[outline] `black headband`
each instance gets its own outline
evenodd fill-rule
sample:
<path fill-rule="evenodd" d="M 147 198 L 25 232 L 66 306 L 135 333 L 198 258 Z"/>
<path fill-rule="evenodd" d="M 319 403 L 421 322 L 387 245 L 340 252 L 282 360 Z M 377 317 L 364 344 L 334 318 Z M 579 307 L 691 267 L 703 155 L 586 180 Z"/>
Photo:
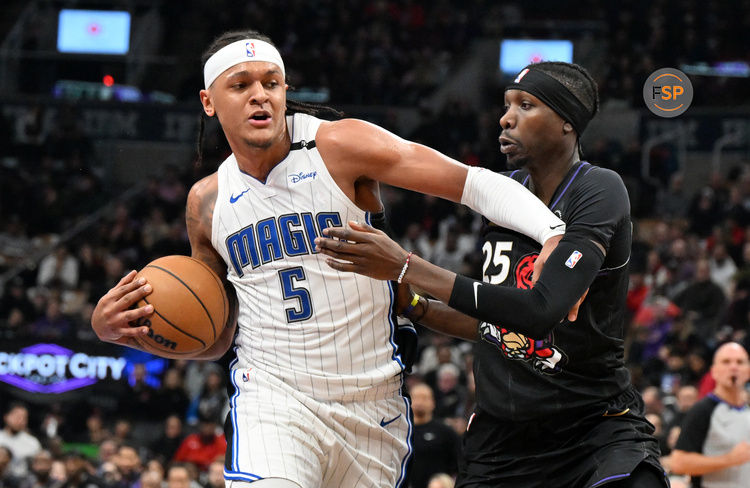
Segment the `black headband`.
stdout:
<path fill-rule="evenodd" d="M 514 89 L 522 90 L 538 98 L 566 121 L 570 122 L 578 135 L 580 137 L 593 116 L 580 101 L 577 97 L 570 92 L 562 83 L 540 70 L 525 68 L 505 90 Z"/>

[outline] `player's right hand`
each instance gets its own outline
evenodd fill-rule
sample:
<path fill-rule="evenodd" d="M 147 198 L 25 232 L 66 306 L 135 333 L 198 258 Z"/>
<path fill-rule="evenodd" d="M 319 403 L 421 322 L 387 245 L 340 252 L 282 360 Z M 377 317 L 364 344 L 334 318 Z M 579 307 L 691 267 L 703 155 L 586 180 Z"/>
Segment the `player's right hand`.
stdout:
<path fill-rule="evenodd" d="M 92 314 L 91 322 L 92 328 L 101 341 L 117 342 L 124 338 L 143 336 L 148 333 L 148 327 L 144 326 L 132 328 L 131 323 L 154 312 L 153 304 L 142 307 L 131 308 L 141 299 L 151 293 L 152 288 L 144 278 L 135 279 L 137 272 L 132 270 L 125 276 L 99 300 Z"/>

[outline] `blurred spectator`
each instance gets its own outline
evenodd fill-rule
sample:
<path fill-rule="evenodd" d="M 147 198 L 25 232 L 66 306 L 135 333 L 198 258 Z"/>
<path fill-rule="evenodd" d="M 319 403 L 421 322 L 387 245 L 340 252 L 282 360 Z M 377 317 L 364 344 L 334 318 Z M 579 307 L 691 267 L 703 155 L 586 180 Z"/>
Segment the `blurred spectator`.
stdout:
<path fill-rule="evenodd" d="M 135 448 L 129 445 L 123 445 L 119 447 L 117 454 L 113 459 L 114 464 L 117 470 L 117 475 L 118 481 L 115 483 L 114 488 L 136 488 L 139 481 L 142 469 L 142 462 L 140 456 Z"/>
<path fill-rule="evenodd" d="M 455 484 L 454 478 L 444 473 L 439 473 L 430 478 L 427 488 L 454 488 Z"/>
<path fill-rule="evenodd" d="M 436 406 L 434 414 L 436 418 L 442 418 L 463 417 L 464 413 L 462 410 L 466 403 L 466 399 L 467 393 L 465 387 L 459 383 L 460 371 L 456 365 L 452 364 L 442 364 L 437 371 L 437 387 L 435 393 L 435 400 Z"/>
<path fill-rule="evenodd" d="M 67 476 L 67 481 L 63 483 L 62 488 L 106 488 L 107 486 L 104 480 L 100 479 L 92 474 L 93 469 L 85 456 L 79 452 L 72 451 L 65 455 L 65 464 Z"/>
<path fill-rule="evenodd" d="M 161 387 L 156 391 L 155 398 L 155 403 L 158 408 L 159 412 L 158 418 L 164 418 L 172 414 L 178 414 L 181 418 L 185 416 L 190 402 L 187 393 L 184 389 L 182 375 L 178 369 L 170 368 L 165 372 Z"/>
<path fill-rule="evenodd" d="M 50 473 L 50 479 L 60 484 L 66 483 L 67 479 L 67 472 L 64 461 L 60 459 L 54 459 L 51 466 Z"/>
<path fill-rule="evenodd" d="M 437 473 L 448 473 L 454 476 L 457 472 L 457 463 L 459 452 L 459 438 L 452 428 L 435 419 L 433 415 L 435 408 L 435 402 L 432 389 L 426 383 L 418 383 L 410 388 L 409 393 L 412 400 L 412 409 L 414 418 L 413 443 L 413 456 L 410 469 L 410 488 L 426 488 L 431 477 Z"/>
<path fill-rule="evenodd" d="M 698 400 L 698 391 L 696 387 L 691 384 L 680 387 L 677 391 L 674 403 L 667 406 L 667 411 L 664 416 L 666 421 L 664 426 L 665 436 L 673 426 L 680 426 L 687 412 Z"/>
<path fill-rule="evenodd" d="M 33 304 L 29 299 L 26 293 L 26 288 L 21 277 L 14 277 L 8 284 L 7 292 L 0 297 L 0 323 L 8 321 L 14 310 L 18 311 L 21 314 L 22 322 L 27 323 L 35 320 L 35 308 Z"/>
<path fill-rule="evenodd" d="M 217 424 L 214 417 L 210 415 L 200 417 L 198 432 L 187 436 L 180 445 L 174 456 L 174 461 L 192 463 L 202 471 L 206 471 L 211 463 L 219 457 L 223 456 L 226 450 L 226 441 L 223 433 L 217 435 Z"/>
<path fill-rule="evenodd" d="M 164 463 L 173 459 L 174 455 L 184 439 L 183 432 L 183 426 L 182 417 L 178 415 L 172 414 L 167 417 L 164 422 L 164 430 L 161 436 L 151 444 L 150 449 L 157 459 Z"/>
<path fill-rule="evenodd" d="M 62 310 L 62 305 L 57 297 L 51 296 L 47 301 L 44 314 L 36 320 L 29 326 L 29 330 L 33 336 L 39 339 L 50 340 L 58 340 L 68 336 L 72 331 L 71 321 L 66 317 Z"/>
<path fill-rule="evenodd" d="M 221 460 L 216 460 L 210 464 L 205 478 L 204 488 L 225 488 L 224 471 L 224 462 Z"/>
<path fill-rule="evenodd" d="M 8 448 L 12 455 L 10 467 L 10 473 L 18 477 L 24 477 L 28 472 L 28 461 L 41 450 L 41 446 L 37 438 L 27 432 L 28 422 L 28 408 L 24 405 L 19 403 L 15 403 L 10 405 L 4 417 L 4 427 L 0 434 L 0 446 L 4 446 Z"/>
<path fill-rule="evenodd" d="M 67 289 L 73 289 L 77 286 L 79 277 L 79 264 L 78 260 L 70 251 L 67 245 L 62 244 L 56 247 L 52 253 L 43 258 L 39 265 L 37 279 L 37 286 L 49 288 L 53 287 L 61 287 Z"/>
<path fill-rule="evenodd" d="M 172 464 L 167 470 L 166 488 L 192 488 L 190 472 L 187 466 L 183 464 Z"/>
<path fill-rule="evenodd" d="M 19 488 L 60 488 L 62 483 L 58 480 L 51 478 L 51 473 L 53 458 L 50 452 L 46 450 L 42 450 L 34 455 L 30 463 L 30 473 L 24 479 Z"/>
<path fill-rule="evenodd" d="M 132 386 L 123 402 L 121 402 L 119 413 L 135 422 L 142 422 L 146 421 L 157 420 L 161 411 L 161 405 L 156 403 L 157 397 L 156 390 L 147 383 L 147 371 L 144 363 L 140 363 L 134 364 Z"/>
<path fill-rule="evenodd" d="M 716 332 L 717 324 L 726 302 L 725 294 L 720 287 L 711 280 L 709 262 L 704 259 L 699 259 L 696 266 L 695 276 L 691 284 L 674 298 L 674 302 L 692 321 L 696 329 L 696 332 L 704 337 L 710 337 Z"/>
<path fill-rule="evenodd" d="M 213 368 L 207 372 L 201 393 L 192 402 L 191 409 L 193 412 L 190 418 L 192 420 L 203 417 L 212 419 L 216 424 L 220 424 L 224 421 L 228 400 L 226 390 L 224 386 L 224 373 L 217 369 Z"/>
<path fill-rule="evenodd" d="M 20 479 L 11 473 L 10 465 L 12 460 L 12 453 L 6 446 L 0 446 L 0 488 L 19 488 L 20 483 Z"/>
<path fill-rule="evenodd" d="M 164 479 L 161 473 L 157 471 L 150 470 L 146 470 L 141 474 L 140 483 L 140 488 L 161 488 L 164 481 Z"/>
<path fill-rule="evenodd" d="M 737 267 L 734 261 L 728 253 L 726 244 L 723 242 L 717 242 L 713 249 L 709 260 L 710 276 L 711 281 L 717 284 L 724 292 L 727 298 L 731 296 L 733 280 L 734 275 L 737 271 Z"/>

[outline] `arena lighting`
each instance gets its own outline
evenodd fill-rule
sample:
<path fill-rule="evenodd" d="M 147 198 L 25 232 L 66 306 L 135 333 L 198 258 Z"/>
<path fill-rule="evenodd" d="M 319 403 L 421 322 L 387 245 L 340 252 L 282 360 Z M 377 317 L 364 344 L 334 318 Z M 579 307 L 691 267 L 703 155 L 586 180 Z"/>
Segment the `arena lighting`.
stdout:
<path fill-rule="evenodd" d="M 102 79 L 102 83 L 107 87 L 112 87 L 114 84 L 114 79 L 112 75 L 106 74 L 108 75 L 104 75 Z"/>
<path fill-rule="evenodd" d="M 741 61 L 726 61 L 709 64 L 708 63 L 686 64 L 681 65 L 680 70 L 689 75 L 745 78 L 750 77 L 750 66 L 747 62 Z"/>
<path fill-rule="evenodd" d="M 129 52 L 131 16 L 129 12 L 122 11 L 63 9 L 59 12 L 58 23 L 57 50 L 63 53 L 90 54 L 123 55 Z"/>
<path fill-rule="evenodd" d="M 514 39 L 502 39 L 500 47 L 500 55 L 499 64 L 501 72 L 505 75 L 510 76 L 514 76 L 520 72 L 524 67 L 531 63 L 546 61 L 554 61 L 573 62 L 573 42 L 569 40 Z"/>

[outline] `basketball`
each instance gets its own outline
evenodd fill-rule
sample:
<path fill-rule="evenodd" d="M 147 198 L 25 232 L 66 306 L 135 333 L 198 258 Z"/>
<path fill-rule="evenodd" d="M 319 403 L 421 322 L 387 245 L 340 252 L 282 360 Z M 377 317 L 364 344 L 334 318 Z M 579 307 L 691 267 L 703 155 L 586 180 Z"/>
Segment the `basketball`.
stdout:
<path fill-rule="evenodd" d="M 156 355 L 165 353 L 191 355 L 197 354 L 212 346 L 223 330 L 227 320 L 229 311 L 229 302 L 220 278 L 205 264 L 191 257 L 179 255 L 172 255 L 156 259 L 139 271 L 136 278 L 145 277 L 154 290 L 137 304 L 138 308 L 152 303 L 154 311 L 150 316 L 144 317 L 133 323 L 132 327 L 145 326 L 149 328 L 148 335 L 135 338 L 142 348 Z"/>

